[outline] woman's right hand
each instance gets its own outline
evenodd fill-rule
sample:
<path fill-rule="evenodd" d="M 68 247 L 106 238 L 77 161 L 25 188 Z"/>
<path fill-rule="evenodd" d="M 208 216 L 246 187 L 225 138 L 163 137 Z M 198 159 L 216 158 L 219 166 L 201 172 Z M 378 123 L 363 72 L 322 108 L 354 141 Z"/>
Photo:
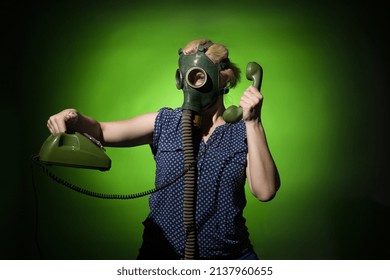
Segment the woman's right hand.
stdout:
<path fill-rule="evenodd" d="M 50 117 L 47 122 L 47 126 L 50 132 L 54 135 L 61 132 L 64 132 L 69 129 L 72 125 L 76 123 L 78 119 L 78 114 L 77 110 L 73 109 L 66 109 Z"/>

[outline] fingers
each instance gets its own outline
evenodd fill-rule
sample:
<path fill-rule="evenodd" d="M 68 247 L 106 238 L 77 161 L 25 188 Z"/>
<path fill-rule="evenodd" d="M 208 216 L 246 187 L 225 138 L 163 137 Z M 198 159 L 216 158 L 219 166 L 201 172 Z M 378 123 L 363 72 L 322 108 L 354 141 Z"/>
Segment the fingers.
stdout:
<path fill-rule="evenodd" d="M 65 122 L 73 122 L 77 120 L 78 114 L 77 116 L 77 111 L 73 109 L 68 109 L 70 110 L 67 110 L 64 118 Z"/>
<path fill-rule="evenodd" d="M 262 103 L 263 97 L 262 95 L 255 87 L 251 86 L 248 88 L 247 88 L 241 97 L 240 102 L 240 106 L 244 108 L 252 109 L 258 105 Z"/>
<path fill-rule="evenodd" d="M 59 133 L 64 132 L 67 130 L 67 123 L 72 123 L 76 121 L 78 116 L 76 110 L 72 109 L 66 109 L 61 112 L 50 117 L 47 122 L 47 126 L 50 132 L 54 135 Z"/>
<path fill-rule="evenodd" d="M 263 97 L 259 91 L 254 87 L 250 86 L 251 87 L 247 88 L 241 97 L 240 102 L 240 106 L 242 107 L 243 111 L 243 120 L 246 121 L 258 120 L 260 118 L 260 114 L 262 103 Z"/>
<path fill-rule="evenodd" d="M 66 131 L 66 127 L 64 119 L 57 115 L 55 115 L 50 117 L 47 123 L 47 126 L 49 130 L 53 135 L 57 134 L 61 132 L 65 132 Z"/>

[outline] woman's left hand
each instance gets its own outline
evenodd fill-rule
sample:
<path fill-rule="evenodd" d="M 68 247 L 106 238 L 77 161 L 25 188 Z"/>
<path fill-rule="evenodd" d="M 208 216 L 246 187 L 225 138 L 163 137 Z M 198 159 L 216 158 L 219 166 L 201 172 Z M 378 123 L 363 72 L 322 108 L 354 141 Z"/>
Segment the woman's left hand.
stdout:
<path fill-rule="evenodd" d="M 258 121 L 260 120 L 260 116 L 263 99 L 263 97 L 261 93 L 260 93 L 258 89 L 251 85 L 251 86 L 246 89 L 240 99 L 240 101 L 239 106 L 242 107 L 243 111 L 243 120 L 246 121 Z"/>

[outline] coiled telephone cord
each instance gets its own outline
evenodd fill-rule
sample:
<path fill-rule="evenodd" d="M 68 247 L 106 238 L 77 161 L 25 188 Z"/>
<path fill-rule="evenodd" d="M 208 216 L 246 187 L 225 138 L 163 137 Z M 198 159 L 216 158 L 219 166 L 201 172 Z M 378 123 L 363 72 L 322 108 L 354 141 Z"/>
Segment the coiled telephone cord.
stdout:
<path fill-rule="evenodd" d="M 57 183 L 62 185 L 72 190 L 80 193 L 85 195 L 97 198 L 105 199 L 126 200 L 138 198 L 149 195 L 157 191 L 159 191 L 167 187 L 172 184 L 179 179 L 186 173 L 194 166 L 197 160 L 193 162 L 181 173 L 160 187 L 151 189 L 137 193 L 131 194 L 113 194 L 101 193 L 88 190 L 84 188 L 71 183 L 61 178 L 55 174 L 51 171 L 43 164 L 39 160 L 39 155 L 33 155 L 32 159 L 41 169 L 48 177 Z"/>
<path fill-rule="evenodd" d="M 44 164 L 39 161 L 39 155 L 33 155 L 32 158 L 33 162 L 35 162 L 47 176 L 57 183 L 62 185 L 72 190 L 88 196 L 104 199 L 126 200 L 138 198 L 149 195 L 153 193 L 164 189 L 175 182 L 189 172 L 195 165 L 198 161 L 206 152 L 208 148 L 217 137 L 225 131 L 228 130 L 231 124 L 227 124 L 226 128 L 217 134 L 208 141 L 203 150 L 199 155 L 199 156 L 186 165 L 183 171 L 175 177 L 161 186 L 156 188 L 151 189 L 137 193 L 131 194 L 113 194 L 101 193 L 88 190 L 84 188 L 71 183 L 61 178 L 55 174 Z"/>

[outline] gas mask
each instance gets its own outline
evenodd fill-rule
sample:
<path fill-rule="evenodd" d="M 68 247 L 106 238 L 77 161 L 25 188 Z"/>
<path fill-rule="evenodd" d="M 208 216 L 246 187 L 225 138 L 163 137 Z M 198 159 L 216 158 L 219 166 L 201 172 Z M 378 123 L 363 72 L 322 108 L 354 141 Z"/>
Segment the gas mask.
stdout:
<path fill-rule="evenodd" d="M 216 103 L 219 94 L 228 92 L 228 88 L 220 89 L 220 77 L 219 73 L 221 69 L 226 69 L 230 60 L 226 59 L 215 65 L 205 53 L 209 45 L 199 46 L 198 51 L 193 54 L 185 55 L 180 48 L 179 51 L 179 68 L 176 72 L 176 85 L 178 89 L 182 89 L 184 93 L 184 101 L 181 109 L 186 109 L 191 110 L 199 114 L 202 114 L 204 110 Z"/>

